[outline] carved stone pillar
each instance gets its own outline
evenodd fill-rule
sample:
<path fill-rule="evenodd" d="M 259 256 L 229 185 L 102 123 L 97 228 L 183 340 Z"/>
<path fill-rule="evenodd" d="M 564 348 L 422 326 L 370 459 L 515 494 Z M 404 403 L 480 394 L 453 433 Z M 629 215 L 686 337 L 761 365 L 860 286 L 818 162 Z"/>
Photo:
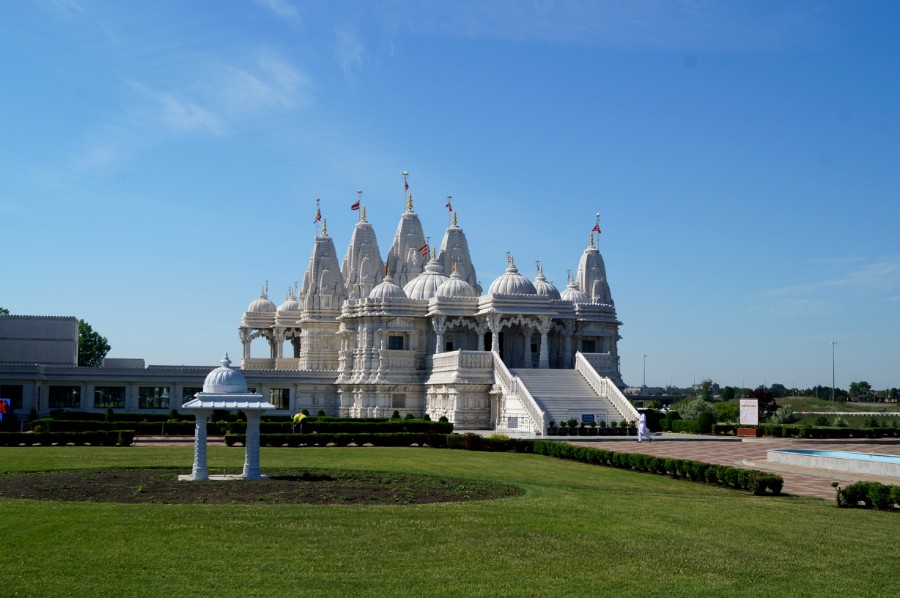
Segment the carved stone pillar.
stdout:
<path fill-rule="evenodd" d="M 527 324 L 522 324 L 523 332 L 522 334 L 523 338 L 523 360 L 522 367 L 526 369 L 531 369 L 533 366 L 532 362 L 531 341 L 533 334 L 533 328 Z"/>
<path fill-rule="evenodd" d="M 566 321 L 564 325 L 564 368 L 574 368 L 572 348 L 572 340 L 576 327 L 576 323 L 573 321 Z"/>
<path fill-rule="evenodd" d="M 196 422 L 195 427 L 194 458 L 191 479 L 195 481 L 204 481 L 208 480 L 207 458 L 207 432 L 206 427 L 210 411 L 205 409 L 194 409 Z"/>
<path fill-rule="evenodd" d="M 444 352 L 444 333 L 446 326 L 446 316 L 435 316 L 432 320 L 432 326 L 436 334 L 436 342 L 435 355 Z"/>
<path fill-rule="evenodd" d="M 275 347 L 275 358 L 280 360 L 283 356 L 283 346 L 285 339 L 285 329 L 276 328 L 273 332 L 273 340 Z"/>
<path fill-rule="evenodd" d="M 539 368 L 542 369 L 549 369 L 549 357 L 548 336 L 551 326 L 552 319 L 548 316 L 543 316 L 538 328 L 540 333 Z"/>
<path fill-rule="evenodd" d="M 260 412 L 249 409 L 245 411 L 247 419 L 245 442 L 246 448 L 243 475 L 244 479 L 257 479 L 261 478 L 259 463 L 260 453 Z"/>
<path fill-rule="evenodd" d="M 499 314 L 492 314 L 486 317 L 486 321 L 488 328 L 492 334 L 491 347 L 491 352 L 497 353 L 499 354 L 500 349 L 499 345 L 500 323 L 501 318 Z"/>
<path fill-rule="evenodd" d="M 242 343 L 243 349 L 243 360 L 247 360 L 250 359 L 251 353 L 251 347 L 250 349 L 252 335 L 251 331 L 247 328 L 239 328 L 239 336 Z"/>

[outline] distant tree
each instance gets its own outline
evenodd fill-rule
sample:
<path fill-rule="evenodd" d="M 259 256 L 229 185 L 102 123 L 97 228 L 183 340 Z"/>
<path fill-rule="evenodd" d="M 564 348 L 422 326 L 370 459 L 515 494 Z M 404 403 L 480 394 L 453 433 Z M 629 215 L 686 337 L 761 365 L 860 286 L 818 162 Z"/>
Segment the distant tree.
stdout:
<path fill-rule="evenodd" d="M 789 393 L 787 388 L 784 385 L 776 383 L 777 384 L 772 384 L 769 388 L 769 390 L 773 395 L 776 399 L 788 396 Z"/>
<path fill-rule="evenodd" d="M 712 398 L 712 393 L 713 381 L 710 379 L 705 379 L 701 381 L 700 390 L 700 398 L 704 401 L 710 402 Z"/>
<path fill-rule="evenodd" d="M 79 320 L 78 359 L 78 365 L 82 367 L 99 367 L 102 363 L 104 358 L 111 348 L 106 338 L 94 331 L 90 325 L 83 320 Z"/>
<path fill-rule="evenodd" d="M 729 386 L 725 386 L 721 392 L 721 399 L 724 401 L 729 401 L 734 399 L 736 395 L 736 391 L 734 387 Z"/>
<path fill-rule="evenodd" d="M 769 419 L 774 415 L 778 408 L 774 395 L 766 387 L 761 385 L 750 393 L 750 397 L 757 399 L 758 403 L 758 408 L 760 420 Z"/>
<path fill-rule="evenodd" d="M 889 400 L 896 401 L 900 398 L 900 389 L 891 387 L 887 392 L 887 396 Z"/>
<path fill-rule="evenodd" d="M 0 315 L 9 315 L 10 313 L 8 309 L 1 307 L 0 308 Z"/>
<path fill-rule="evenodd" d="M 871 385 L 866 381 L 860 381 L 858 382 L 851 382 L 849 389 L 849 395 L 851 399 L 854 399 L 863 396 L 868 395 L 871 389 Z"/>

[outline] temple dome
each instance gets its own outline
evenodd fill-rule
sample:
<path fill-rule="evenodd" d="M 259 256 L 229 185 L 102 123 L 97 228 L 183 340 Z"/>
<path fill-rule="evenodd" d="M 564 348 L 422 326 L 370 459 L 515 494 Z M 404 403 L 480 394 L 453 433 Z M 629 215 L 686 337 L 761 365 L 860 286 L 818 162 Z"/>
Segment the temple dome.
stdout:
<path fill-rule="evenodd" d="M 561 299 L 560 293 L 553 283 L 547 281 L 542 272 L 539 272 L 534 282 L 534 286 L 538 295 L 545 296 L 552 300 L 557 300 Z"/>
<path fill-rule="evenodd" d="M 454 270 L 450 278 L 440 285 L 435 292 L 435 296 L 440 297 L 474 297 L 479 294 L 473 287 L 460 276 L 458 271 Z"/>
<path fill-rule="evenodd" d="M 239 370 L 229 367 L 231 363 L 227 353 L 221 362 L 221 366 L 211 371 L 207 376 L 203 385 L 203 392 L 215 394 L 247 394 L 247 385 L 245 377 Z"/>
<path fill-rule="evenodd" d="M 567 287 L 563 292 L 561 296 L 562 300 L 568 301 L 574 303 L 590 303 L 591 301 L 588 295 L 577 288 L 574 281 L 570 281 Z"/>
<path fill-rule="evenodd" d="M 518 273 L 518 268 L 511 262 L 505 273 L 496 279 L 491 285 L 487 294 L 522 295 L 533 295 L 537 294 L 535 287 L 526 277 Z"/>
<path fill-rule="evenodd" d="M 403 290 L 410 299 L 425 300 L 429 299 L 435 295 L 438 288 L 449 279 L 443 272 L 441 265 L 436 259 L 432 259 L 426 266 L 424 272 L 406 284 Z"/>
<path fill-rule="evenodd" d="M 267 297 L 265 291 L 261 292 L 259 297 L 250 304 L 247 309 L 247 313 L 258 314 L 275 313 L 277 310 L 276 306 Z"/>
<path fill-rule="evenodd" d="M 395 283 L 393 279 L 390 275 L 386 275 L 381 283 L 375 286 L 371 291 L 368 296 L 369 299 L 383 300 L 392 299 L 406 299 L 407 296 L 403 289 Z"/>

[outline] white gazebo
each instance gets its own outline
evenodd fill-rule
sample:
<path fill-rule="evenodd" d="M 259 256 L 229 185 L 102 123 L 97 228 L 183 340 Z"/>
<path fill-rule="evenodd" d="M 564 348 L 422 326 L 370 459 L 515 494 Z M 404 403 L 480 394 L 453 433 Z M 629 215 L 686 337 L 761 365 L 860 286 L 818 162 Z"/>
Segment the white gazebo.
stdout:
<path fill-rule="evenodd" d="M 194 481 L 234 479 L 261 479 L 259 463 L 259 424 L 261 415 L 267 411 L 275 409 L 274 405 L 264 401 L 262 395 L 248 393 L 246 380 L 240 371 L 231 367 L 227 352 L 220 367 L 215 369 L 208 374 L 204 382 L 203 391 L 194 395 L 194 399 L 183 405 L 183 409 L 195 412 L 196 421 L 194 449 L 194 462 L 191 475 L 180 475 L 179 480 Z M 242 476 L 209 476 L 207 466 L 207 421 L 212 410 L 241 410 L 247 415 L 246 442 L 246 455 Z"/>

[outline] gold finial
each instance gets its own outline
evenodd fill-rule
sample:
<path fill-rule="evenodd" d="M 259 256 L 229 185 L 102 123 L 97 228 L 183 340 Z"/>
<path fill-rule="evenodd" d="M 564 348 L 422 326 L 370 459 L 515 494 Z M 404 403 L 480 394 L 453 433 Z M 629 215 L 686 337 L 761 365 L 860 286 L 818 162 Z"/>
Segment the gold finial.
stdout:
<path fill-rule="evenodd" d="M 384 271 L 385 277 L 389 276 L 389 265 L 386 263 L 385 262 Z"/>
<path fill-rule="evenodd" d="M 453 213 L 453 226 L 456 227 L 457 225 L 457 213 L 455 210 Z"/>
<path fill-rule="evenodd" d="M 364 206 L 362 209 L 362 213 L 361 218 L 363 222 L 366 222 L 366 209 Z"/>
<path fill-rule="evenodd" d="M 436 248 L 434 247 L 432 247 L 432 259 L 435 260 L 436 258 Z"/>
<path fill-rule="evenodd" d="M 593 232 L 591 232 L 590 237 L 590 248 L 594 248 L 594 241 Z"/>
<path fill-rule="evenodd" d="M 454 261 L 452 265 L 452 272 L 457 272 L 458 270 L 458 262 Z"/>
<path fill-rule="evenodd" d="M 327 219 L 323 219 L 322 236 L 327 236 Z"/>
<path fill-rule="evenodd" d="M 413 211 L 413 200 L 411 192 L 407 197 L 407 211 Z"/>

